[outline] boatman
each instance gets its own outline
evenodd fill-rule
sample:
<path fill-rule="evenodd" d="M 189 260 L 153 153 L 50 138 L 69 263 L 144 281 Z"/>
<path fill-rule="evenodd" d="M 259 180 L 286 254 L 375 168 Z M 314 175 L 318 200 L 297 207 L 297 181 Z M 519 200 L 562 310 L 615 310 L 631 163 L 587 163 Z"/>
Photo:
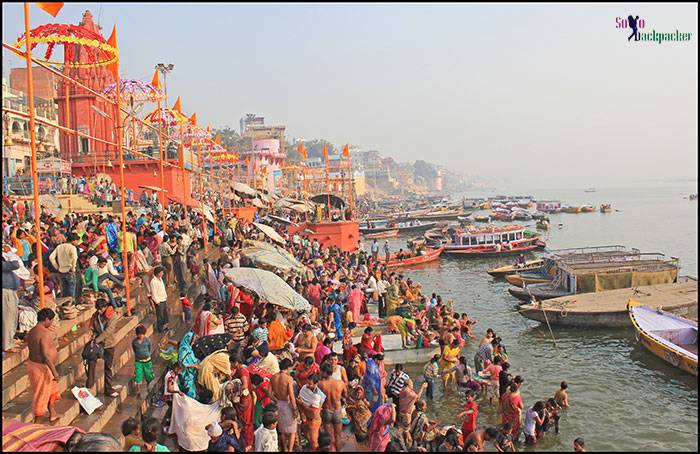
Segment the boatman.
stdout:
<path fill-rule="evenodd" d="M 377 261 L 378 257 L 379 249 L 379 247 L 377 239 L 374 239 L 372 244 L 371 247 L 371 251 L 374 261 Z"/>
<path fill-rule="evenodd" d="M 384 250 L 386 258 L 386 262 L 388 262 L 390 258 L 390 249 L 389 245 L 388 240 L 385 240 L 384 246 Z"/>

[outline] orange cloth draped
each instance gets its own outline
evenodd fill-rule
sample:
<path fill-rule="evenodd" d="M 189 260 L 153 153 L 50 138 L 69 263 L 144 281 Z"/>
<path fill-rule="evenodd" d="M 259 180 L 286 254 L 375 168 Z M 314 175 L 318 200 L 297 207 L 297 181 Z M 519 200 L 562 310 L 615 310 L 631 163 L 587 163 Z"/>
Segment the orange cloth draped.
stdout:
<path fill-rule="evenodd" d="M 51 371 L 47 365 L 42 363 L 37 363 L 30 360 L 26 361 L 29 379 L 33 395 L 32 408 L 35 417 L 39 417 L 44 416 L 47 412 L 49 403 L 60 399 L 60 394 L 57 382 L 53 381 L 53 376 Z"/>
<path fill-rule="evenodd" d="M 272 351 L 279 350 L 283 348 L 287 341 L 287 334 L 283 324 L 279 320 L 275 320 L 270 323 L 268 330 L 268 339 L 269 349 Z"/>

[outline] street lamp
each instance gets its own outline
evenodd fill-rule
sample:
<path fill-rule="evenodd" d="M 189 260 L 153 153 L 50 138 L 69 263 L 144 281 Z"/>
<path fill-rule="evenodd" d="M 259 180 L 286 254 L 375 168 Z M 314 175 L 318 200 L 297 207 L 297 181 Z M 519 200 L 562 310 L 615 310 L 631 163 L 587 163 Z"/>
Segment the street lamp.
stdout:
<path fill-rule="evenodd" d="M 167 74 L 173 70 L 175 65 L 171 64 L 158 63 L 155 68 L 163 75 L 164 81 L 164 87 L 165 101 L 166 109 L 168 105 L 167 100 Z"/>

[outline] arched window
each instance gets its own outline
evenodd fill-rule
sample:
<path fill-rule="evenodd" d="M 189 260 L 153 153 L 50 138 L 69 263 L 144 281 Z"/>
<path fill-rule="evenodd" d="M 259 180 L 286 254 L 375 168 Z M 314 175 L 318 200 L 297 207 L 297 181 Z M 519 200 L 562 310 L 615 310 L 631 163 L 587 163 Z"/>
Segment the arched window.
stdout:
<path fill-rule="evenodd" d="M 12 124 L 12 133 L 15 134 L 21 134 L 22 130 L 22 127 L 20 123 L 21 122 L 15 121 Z"/>

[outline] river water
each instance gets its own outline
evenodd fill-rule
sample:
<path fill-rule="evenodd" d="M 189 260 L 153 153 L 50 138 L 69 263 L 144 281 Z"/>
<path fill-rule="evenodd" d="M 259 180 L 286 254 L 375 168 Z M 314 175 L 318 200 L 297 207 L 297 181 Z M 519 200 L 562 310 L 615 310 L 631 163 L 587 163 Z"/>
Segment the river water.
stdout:
<path fill-rule="evenodd" d="M 467 259 L 442 256 L 439 261 L 419 267 L 405 268 L 401 273 L 423 284 L 424 293 L 438 292 L 444 300 L 452 299 L 457 310 L 479 320 L 474 331 L 479 339 L 490 326 L 503 340 L 510 354 L 511 372 L 525 377 L 522 394 L 525 407 L 552 396 L 563 379 L 569 383 L 570 408 L 566 410 L 560 423 L 560 435 L 549 433 L 534 448 L 520 447 L 526 451 L 571 451 L 574 437 L 584 437 L 588 450 L 698 451 L 698 379 L 677 369 L 651 354 L 636 343 L 633 329 L 578 329 L 553 326 L 555 345 L 547 327 L 518 315 L 516 300 L 507 293 L 508 283 L 491 277 L 485 271 L 500 264 L 508 264 L 512 259 Z M 541 199 L 554 199 L 570 205 L 612 203 L 616 213 L 555 214 L 550 216 L 553 229 L 543 237 L 551 248 L 575 247 L 620 244 L 680 258 L 681 273 L 697 277 L 698 202 L 682 198 L 697 192 L 697 182 L 660 183 L 614 188 L 599 188 L 593 193 L 584 193 L 582 189 L 523 191 L 499 189 L 498 194 L 522 194 Z M 431 419 L 462 426 L 456 415 L 461 411 L 462 400 L 452 390 L 449 398 L 444 398 L 439 384 L 434 401 L 428 403 Z M 479 401 L 478 427 L 500 423 L 495 405 L 489 408 L 488 401 Z M 422 381 L 422 363 L 405 366 L 419 388 Z M 474 340 L 462 350 L 471 365 L 476 346 Z M 493 196 L 496 191 L 475 191 L 464 193 L 466 197 Z M 405 246 L 405 237 L 391 240 L 394 251 Z"/>

